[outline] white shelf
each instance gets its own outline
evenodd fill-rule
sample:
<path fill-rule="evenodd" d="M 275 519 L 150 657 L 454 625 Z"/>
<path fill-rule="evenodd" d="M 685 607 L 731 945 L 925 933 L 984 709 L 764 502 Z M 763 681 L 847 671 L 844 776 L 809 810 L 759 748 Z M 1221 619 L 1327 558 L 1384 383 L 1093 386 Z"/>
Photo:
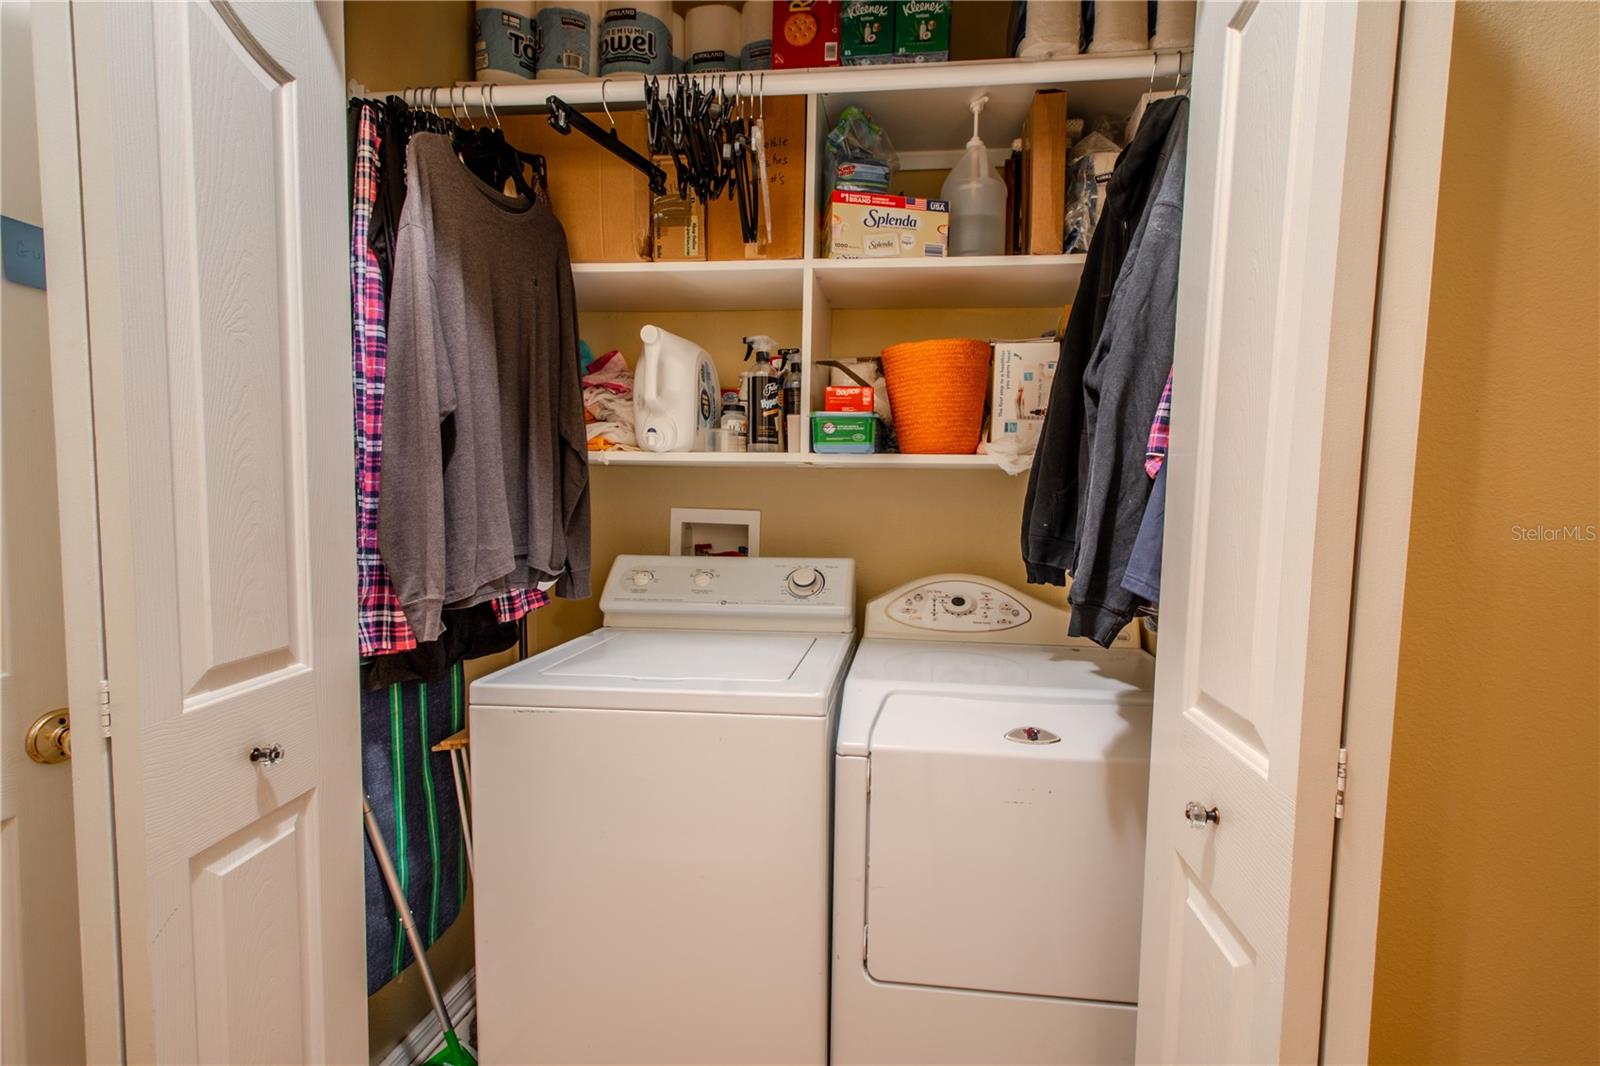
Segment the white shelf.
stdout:
<path fill-rule="evenodd" d="M 986 469 L 999 470 L 995 458 L 985 455 L 920 455 L 893 453 L 862 455 L 771 453 L 731 453 L 709 452 L 658 453 L 606 451 L 589 453 L 591 466 L 766 468 L 809 468 Z"/>
<path fill-rule="evenodd" d="M 1042 256 L 980 256 L 959 258 L 818 260 L 811 265 L 829 305 L 834 308 L 1054 307 L 1071 302 L 1087 256 L 1073 254 Z"/>
<path fill-rule="evenodd" d="M 604 263 L 574 263 L 573 276 L 579 307 L 584 311 L 636 310 L 735 310 L 801 307 L 804 285 L 804 264 L 798 260 L 763 260 L 755 261 Z"/>

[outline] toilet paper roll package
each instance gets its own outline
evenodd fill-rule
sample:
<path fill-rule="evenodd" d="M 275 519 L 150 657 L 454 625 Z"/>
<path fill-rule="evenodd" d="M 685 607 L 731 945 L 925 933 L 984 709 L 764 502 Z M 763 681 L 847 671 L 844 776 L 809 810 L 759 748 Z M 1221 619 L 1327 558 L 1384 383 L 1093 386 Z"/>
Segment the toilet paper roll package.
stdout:
<path fill-rule="evenodd" d="M 770 69 L 772 52 L 773 0 L 746 0 L 741 9 L 742 33 L 742 42 L 740 50 L 740 70 Z"/>
<path fill-rule="evenodd" d="M 498 3 L 480 3 L 475 10 L 473 56 L 474 77 L 477 81 L 507 83 L 521 82 L 535 77 L 537 57 L 532 17 L 533 4 L 502 1 Z"/>
<path fill-rule="evenodd" d="M 685 19 L 687 39 L 686 48 L 687 70 L 692 73 L 738 70 L 743 23 L 739 9 L 731 4 L 713 4 L 701 4 L 688 10 Z"/>
<path fill-rule="evenodd" d="M 542 80 L 571 80 L 594 75 L 595 27 L 599 4 L 585 0 L 566 0 L 565 3 L 544 5 L 538 8 L 535 17 L 538 42 L 538 78 Z"/>
<path fill-rule="evenodd" d="M 672 33 L 669 23 L 672 14 L 670 0 L 648 0 L 634 5 L 607 5 L 603 10 L 598 37 L 599 72 L 603 75 L 634 73 L 650 75 L 672 73 Z"/>
<path fill-rule="evenodd" d="M 1093 7 L 1093 29 L 1087 52 L 1094 53 L 1136 51 L 1148 48 L 1149 26 L 1149 12 L 1146 0 L 1096 0 Z"/>

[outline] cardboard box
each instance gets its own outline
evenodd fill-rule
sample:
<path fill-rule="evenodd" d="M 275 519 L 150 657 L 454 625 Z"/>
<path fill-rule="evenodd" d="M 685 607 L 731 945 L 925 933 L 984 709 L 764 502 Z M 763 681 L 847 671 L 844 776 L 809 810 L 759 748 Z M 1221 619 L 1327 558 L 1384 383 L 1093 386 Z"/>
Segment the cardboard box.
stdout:
<path fill-rule="evenodd" d="M 1023 252 L 1030 254 L 1058 254 L 1062 252 L 1065 210 L 1067 138 L 1067 96 L 1062 90 L 1036 91 L 1024 124 L 1022 134 L 1023 155 L 1021 200 Z"/>
<path fill-rule="evenodd" d="M 1025 340 L 994 342 L 993 377 L 993 406 L 989 438 L 991 442 L 1012 442 L 1025 452 L 1036 445 L 1043 423 L 1060 348 L 1058 340 L 1032 338 Z"/>
<path fill-rule="evenodd" d="M 825 387 L 824 411 L 831 413 L 872 413 L 874 409 L 874 389 L 869 386 L 838 386 L 830 385 Z"/>
<path fill-rule="evenodd" d="M 895 20 L 895 56 L 897 62 L 943 62 L 949 59 L 951 15 L 950 0 L 897 0 Z"/>
<path fill-rule="evenodd" d="M 768 245 L 745 246 L 735 196 L 731 187 L 708 205 L 707 258 L 714 260 L 772 259 L 797 259 L 803 257 L 805 225 L 806 97 L 768 95 L 763 102 L 769 191 L 772 213 L 772 242 Z M 759 230 L 764 238 L 764 225 Z"/>
<path fill-rule="evenodd" d="M 773 5 L 772 64 L 773 69 L 833 66 L 840 62 L 840 0 L 777 0 Z"/>
<path fill-rule="evenodd" d="M 948 202 L 861 192 L 835 190 L 831 196 L 828 233 L 828 257 L 836 258 L 944 257 L 947 252 L 949 225 Z"/>
<path fill-rule="evenodd" d="M 691 189 L 686 201 L 680 201 L 676 171 L 669 156 L 657 156 L 653 161 L 668 174 L 666 199 L 674 201 L 671 212 L 663 212 L 659 202 L 652 200 L 651 223 L 652 259 L 658 262 L 706 260 L 706 206 Z"/>
<path fill-rule="evenodd" d="M 843 3 L 841 11 L 841 61 L 843 65 L 868 65 L 892 63 L 895 59 L 895 13 L 899 5 L 896 0 L 854 0 Z"/>
<path fill-rule="evenodd" d="M 541 154 L 546 158 L 551 206 L 565 231 L 572 262 L 641 262 L 649 260 L 650 233 L 650 195 L 646 177 L 580 133 L 561 134 L 552 129 L 543 115 L 502 115 L 502 126 L 508 141 L 524 151 Z M 619 138 L 642 155 L 649 153 L 646 112 L 612 110 Z M 602 126 L 610 125 L 602 109 L 583 111 Z"/>

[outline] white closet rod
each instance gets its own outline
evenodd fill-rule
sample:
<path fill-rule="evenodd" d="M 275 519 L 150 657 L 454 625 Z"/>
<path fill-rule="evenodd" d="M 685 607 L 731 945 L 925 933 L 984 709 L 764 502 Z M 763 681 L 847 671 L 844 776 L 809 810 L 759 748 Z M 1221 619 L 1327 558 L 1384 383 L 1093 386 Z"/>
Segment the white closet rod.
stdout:
<path fill-rule="evenodd" d="M 1192 69 L 1192 52 L 1182 51 L 1154 53 L 1145 51 L 1115 55 L 1083 55 L 1061 59 L 1009 59 L 798 70 L 662 75 L 662 79 L 682 78 L 724 81 L 731 92 L 737 79 L 740 93 L 762 91 L 766 96 L 841 93 L 860 94 L 936 88 L 969 88 L 978 90 L 1017 85 L 1033 86 L 1171 78 Z M 394 95 L 429 105 L 479 108 L 490 102 L 496 112 L 543 111 L 548 97 L 554 94 L 573 106 L 607 105 L 625 108 L 643 103 L 644 76 L 630 74 L 580 81 L 534 81 L 516 84 L 471 82 L 453 85 L 394 88 L 385 92 L 364 94 L 371 99 Z"/>

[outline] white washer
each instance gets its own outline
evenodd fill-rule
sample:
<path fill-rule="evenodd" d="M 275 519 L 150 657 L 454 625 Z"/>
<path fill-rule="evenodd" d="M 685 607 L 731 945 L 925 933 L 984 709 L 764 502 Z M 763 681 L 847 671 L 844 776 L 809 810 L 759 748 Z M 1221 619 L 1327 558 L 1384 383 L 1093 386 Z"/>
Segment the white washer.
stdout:
<path fill-rule="evenodd" d="M 831 1045 L 832 1063 L 1131 1063 L 1134 1051 L 1153 665 L 1129 627 L 1109 651 L 1066 637 L 1067 613 L 986 578 L 945 574 L 912 583 L 868 604 L 864 635 L 845 685 L 836 749 L 833 971 Z"/>
<path fill-rule="evenodd" d="M 852 560 L 622 556 L 609 574 L 601 603 L 607 626 L 473 683 L 471 709 L 479 1046 L 485 1063 L 825 1063 L 827 1058 L 830 768 L 839 694 L 855 640 Z"/>

